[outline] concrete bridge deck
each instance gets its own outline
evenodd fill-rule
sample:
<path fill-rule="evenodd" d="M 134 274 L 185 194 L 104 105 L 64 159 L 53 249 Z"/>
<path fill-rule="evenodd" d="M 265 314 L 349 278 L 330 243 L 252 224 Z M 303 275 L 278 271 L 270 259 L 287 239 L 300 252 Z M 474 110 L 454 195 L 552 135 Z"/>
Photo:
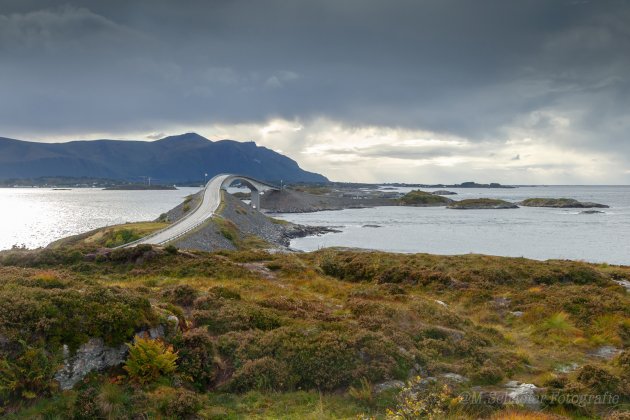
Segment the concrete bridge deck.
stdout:
<path fill-rule="evenodd" d="M 221 203 L 221 190 L 226 190 L 233 183 L 237 181 L 251 189 L 251 205 L 259 210 L 260 204 L 260 193 L 269 190 L 280 190 L 277 186 L 245 176 L 230 174 L 221 174 L 212 178 L 204 187 L 202 200 L 196 209 L 193 209 L 189 214 L 166 228 L 124 246 L 126 247 L 135 246 L 141 244 L 146 244 L 163 245 L 185 235 L 202 224 L 214 215 Z"/>

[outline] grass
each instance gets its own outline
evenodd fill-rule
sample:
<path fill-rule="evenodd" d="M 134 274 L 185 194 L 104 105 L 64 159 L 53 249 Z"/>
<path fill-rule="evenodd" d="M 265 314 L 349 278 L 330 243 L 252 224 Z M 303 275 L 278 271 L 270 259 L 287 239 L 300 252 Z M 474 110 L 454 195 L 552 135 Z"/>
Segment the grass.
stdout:
<path fill-rule="evenodd" d="M 168 223 L 162 222 L 139 222 L 112 226 L 98 229 L 82 234 L 68 237 L 54 242 L 49 246 L 52 248 L 59 248 L 73 246 L 102 247 L 106 247 L 110 248 L 122 245 L 136 240 L 168 226 Z"/>
<path fill-rule="evenodd" d="M 417 367 L 425 377 L 451 372 L 470 378 L 470 383 L 456 386 L 453 392 L 463 392 L 473 385 L 492 389 L 511 379 L 569 392 L 573 388 L 584 394 L 604 381 L 625 399 L 623 366 L 588 354 L 601 345 L 630 346 L 630 296 L 610 279 L 630 278 L 629 267 L 602 266 L 570 261 L 541 261 L 473 255 L 458 256 L 412 255 L 331 250 L 300 254 L 270 254 L 260 250 L 172 253 L 148 246 L 104 252 L 97 260 L 85 245 L 33 251 L 13 250 L 0 253 L 0 335 L 16 343 L 21 340 L 32 349 L 46 351 L 53 367 L 64 343 L 75 348 L 92 336 L 100 336 L 115 344 L 129 340 L 137 329 L 153 324 L 171 313 L 186 320 L 187 330 L 166 339 L 179 356 L 174 379 L 140 386 L 119 369 L 97 374 L 73 391 L 60 393 L 50 386 L 50 370 L 40 364 L 43 380 L 21 384 L 32 397 L 29 402 L 10 393 L 0 397 L 5 414 L 17 418 L 51 417 L 99 412 L 103 418 L 188 416 L 191 411 L 207 418 L 354 418 L 361 414 L 383 418 L 386 408 L 394 406 L 395 393 L 374 394 L 372 385 L 393 379 L 405 380 Z M 576 407 L 551 407 L 541 415 L 511 408 L 482 407 L 486 418 L 545 419 L 558 412 L 584 416 Z M 0 347 L 0 361 L 12 372 L 33 363 L 21 346 Z M 573 373 L 559 374 L 555 368 L 574 362 L 581 367 Z M 461 411 L 457 417 L 476 418 L 479 412 Z M 609 407 L 588 407 L 590 417 Z"/>
<path fill-rule="evenodd" d="M 412 206 L 420 206 L 443 205 L 447 205 L 453 201 L 445 197 L 433 194 L 419 190 L 412 190 L 399 199 L 398 202 L 403 205 Z"/>
<path fill-rule="evenodd" d="M 459 201 L 454 202 L 448 206 L 448 208 L 457 209 L 488 209 L 500 207 L 511 208 L 518 208 L 515 204 L 502 200 L 497 199 L 485 198 L 478 198 L 476 199 L 467 199 Z"/>
<path fill-rule="evenodd" d="M 530 198 L 522 201 L 520 204 L 524 206 L 533 207 L 563 207 L 575 205 L 579 202 L 575 199 L 563 198 Z"/>
<path fill-rule="evenodd" d="M 315 195 L 323 195 L 330 194 L 333 190 L 329 187 L 314 185 L 303 184 L 305 185 L 295 185 L 290 188 L 296 191 L 303 192 Z"/>

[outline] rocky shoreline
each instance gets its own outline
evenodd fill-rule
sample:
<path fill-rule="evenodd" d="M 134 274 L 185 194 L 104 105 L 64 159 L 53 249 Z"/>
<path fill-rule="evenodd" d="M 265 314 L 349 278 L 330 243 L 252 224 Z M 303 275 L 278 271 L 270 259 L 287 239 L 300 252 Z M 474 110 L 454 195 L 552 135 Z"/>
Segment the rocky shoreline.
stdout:
<path fill-rule="evenodd" d="M 228 193 L 224 193 L 222 206 L 217 213 L 218 217 L 214 217 L 194 231 L 179 239 L 172 244 L 179 248 L 196 249 L 210 251 L 221 249 L 238 249 L 243 246 L 256 243 L 258 247 L 268 248 L 284 251 L 288 251 L 291 239 L 307 236 L 324 234 L 339 231 L 328 227 L 300 225 L 277 219 L 272 218 L 252 208 L 236 197 Z M 166 214 L 171 217 L 181 216 L 181 205 Z M 195 196 L 190 201 L 194 202 Z"/>
<path fill-rule="evenodd" d="M 518 203 L 519 205 L 529 207 L 539 207 L 562 208 L 610 208 L 606 205 L 592 202 L 581 202 L 575 199 L 563 198 L 529 198 Z"/>

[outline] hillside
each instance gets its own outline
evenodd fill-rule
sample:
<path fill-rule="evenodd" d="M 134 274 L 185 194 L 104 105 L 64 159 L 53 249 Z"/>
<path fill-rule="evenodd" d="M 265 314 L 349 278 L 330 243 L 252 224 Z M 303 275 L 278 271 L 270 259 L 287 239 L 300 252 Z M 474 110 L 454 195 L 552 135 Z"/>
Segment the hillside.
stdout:
<path fill-rule="evenodd" d="M 439 410 L 447 418 L 538 419 L 620 417 L 630 400 L 629 367 L 630 308 L 629 293 L 615 282 L 630 278 L 630 269 L 565 261 L 541 261 L 473 255 L 457 256 L 406 255 L 330 250 L 302 254 L 270 253 L 259 251 L 192 252 L 147 246 L 110 251 L 87 244 L 80 247 L 0 252 L 0 414 L 12 418 L 378 418 L 420 418 L 395 416 L 410 410 Z M 614 402 L 577 404 L 568 396 L 616 395 Z M 135 334 L 161 338 L 155 341 L 132 340 Z"/>
<path fill-rule="evenodd" d="M 327 182 L 326 178 L 320 174 L 304 171 L 294 160 L 264 147 L 257 146 L 254 142 L 240 142 L 229 140 L 211 141 L 195 133 L 187 133 L 151 142 L 106 140 L 76 141 L 65 143 L 42 143 L 0 138 L 0 179 L 15 178 L 32 178 L 50 176 L 89 177 L 127 180 L 149 175 L 159 183 L 169 183 L 202 180 L 206 172 L 209 178 L 220 173 L 238 173 L 269 181 L 304 182 Z"/>

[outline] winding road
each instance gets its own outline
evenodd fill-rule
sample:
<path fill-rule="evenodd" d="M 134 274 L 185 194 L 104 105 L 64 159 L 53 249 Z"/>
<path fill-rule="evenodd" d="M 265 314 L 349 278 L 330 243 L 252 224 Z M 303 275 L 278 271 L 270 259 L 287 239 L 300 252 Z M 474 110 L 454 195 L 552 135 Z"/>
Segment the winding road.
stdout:
<path fill-rule="evenodd" d="M 164 245 L 188 233 L 202 224 L 214 215 L 221 203 L 221 190 L 227 189 L 234 181 L 239 181 L 247 186 L 252 190 L 252 194 L 258 194 L 262 191 L 280 189 L 274 185 L 254 179 L 250 177 L 231 174 L 220 174 L 212 178 L 206 185 L 203 191 L 202 201 L 197 208 L 176 222 L 165 228 L 129 244 L 125 245 L 127 247 L 135 246 L 141 244 Z"/>

